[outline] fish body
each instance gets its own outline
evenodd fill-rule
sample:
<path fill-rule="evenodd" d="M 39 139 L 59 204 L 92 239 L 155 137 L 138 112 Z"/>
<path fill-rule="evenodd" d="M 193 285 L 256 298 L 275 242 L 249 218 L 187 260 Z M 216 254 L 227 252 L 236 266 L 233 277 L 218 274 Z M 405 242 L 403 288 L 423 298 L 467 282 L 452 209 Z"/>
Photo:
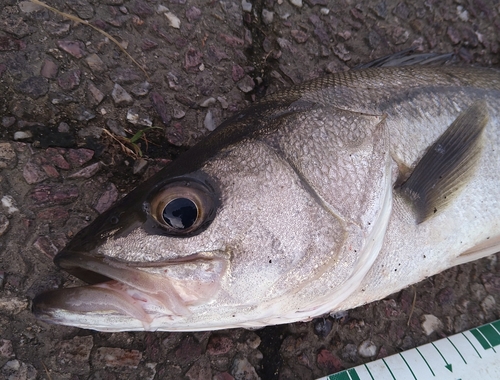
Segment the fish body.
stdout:
<path fill-rule="evenodd" d="M 45 321 L 105 331 L 142 330 L 193 331 L 241 327 L 257 327 L 305 320 L 334 311 L 345 310 L 374 301 L 457 264 L 500 251 L 500 72 L 494 69 L 414 66 L 351 70 L 315 80 L 271 96 L 227 120 L 209 136 L 129 194 L 78 234 L 55 258 L 56 264 L 93 285 L 62 289 L 40 295 L 34 301 L 34 312 Z"/>

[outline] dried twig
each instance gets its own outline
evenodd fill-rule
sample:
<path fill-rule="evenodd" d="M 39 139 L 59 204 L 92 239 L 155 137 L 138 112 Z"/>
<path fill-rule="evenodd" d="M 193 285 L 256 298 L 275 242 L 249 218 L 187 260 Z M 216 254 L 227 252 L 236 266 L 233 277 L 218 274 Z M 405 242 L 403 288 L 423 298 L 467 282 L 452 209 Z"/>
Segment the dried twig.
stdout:
<path fill-rule="evenodd" d="M 101 29 L 93 25 L 87 21 L 75 16 L 58 10 L 50 6 L 39 0 L 29 0 L 33 3 L 43 7 L 53 12 L 73 21 L 86 25 L 92 28 L 103 35 L 116 44 L 119 48 L 128 58 L 132 60 L 135 65 L 140 68 L 149 80 L 149 76 L 145 69 L 132 57 L 115 38 L 108 33 Z"/>
<path fill-rule="evenodd" d="M 414 287 L 414 295 L 412 305 L 408 319 L 407 324 L 408 327 L 410 324 L 411 318 L 414 311 L 415 306 L 416 302 L 416 290 Z"/>

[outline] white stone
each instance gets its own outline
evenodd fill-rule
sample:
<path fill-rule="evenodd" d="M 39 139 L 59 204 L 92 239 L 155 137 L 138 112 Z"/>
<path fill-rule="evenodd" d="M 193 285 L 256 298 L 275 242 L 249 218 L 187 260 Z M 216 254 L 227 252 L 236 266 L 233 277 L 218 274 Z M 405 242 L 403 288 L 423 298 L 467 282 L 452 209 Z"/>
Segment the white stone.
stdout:
<path fill-rule="evenodd" d="M 214 121 L 213 119 L 213 115 L 211 111 L 212 110 L 209 110 L 206 115 L 204 121 L 204 126 L 210 131 L 211 131 L 215 130 L 216 126 Z"/>
<path fill-rule="evenodd" d="M 443 325 L 441 321 L 435 316 L 431 314 L 426 314 L 423 316 L 423 320 L 421 325 L 423 330 L 424 330 L 424 333 L 428 336 L 434 332 L 434 331 L 439 330 L 443 328 Z"/>
<path fill-rule="evenodd" d="M 251 12 L 252 8 L 252 3 L 245 1 L 247 0 L 242 0 L 242 7 L 243 11 L 247 12 Z"/>
<path fill-rule="evenodd" d="M 304 5 L 303 4 L 302 0 L 290 0 L 290 3 L 295 6 L 300 8 Z"/>
<path fill-rule="evenodd" d="M 14 133 L 14 140 L 19 140 L 28 139 L 32 137 L 32 136 L 31 132 L 27 131 L 18 131 Z"/>
<path fill-rule="evenodd" d="M 265 9 L 262 10 L 263 23 L 267 25 L 272 23 L 273 22 L 274 12 L 269 11 Z"/>
<path fill-rule="evenodd" d="M 360 344 L 358 348 L 358 352 L 361 357 L 368 358 L 375 356 L 377 352 L 377 347 L 373 342 L 369 340 L 365 340 Z"/>
<path fill-rule="evenodd" d="M 16 206 L 15 208 L 15 202 L 12 196 L 8 195 L 6 195 L 2 197 L 1 202 L 3 207 L 6 208 L 9 215 L 10 215 L 20 211 L 19 210 Z"/>
<path fill-rule="evenodd" d="M 169 21 L 171 27 L 178 29 L 180 28 L 181 22 L 179 18 L 174 14 L 171 12 L 166 12 L 165 15 Z"/>

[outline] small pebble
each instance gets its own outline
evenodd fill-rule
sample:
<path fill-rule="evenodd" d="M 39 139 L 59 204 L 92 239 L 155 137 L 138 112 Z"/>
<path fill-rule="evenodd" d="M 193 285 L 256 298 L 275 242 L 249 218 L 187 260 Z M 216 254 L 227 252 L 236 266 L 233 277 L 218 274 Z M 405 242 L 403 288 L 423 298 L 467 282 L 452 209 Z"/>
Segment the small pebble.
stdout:
<path fill-rule="evenodd" d="M 97 88 L 93 83 L 89 81 L 87 86 L 88 90 L 88 94 L 92 97 L 92 102 L 95 106 L 96 105 L 100 104 L 104 98 L 104 93 Z"/>
<path fill-rule="evenodd" d="M 201 103 L 200 102 L 200 106 L 206 108 L 214 104 L 215 104 L 216 100 L 214 97 L 209 97 Z"/>
<path fill-rule="evenodd" d="M 57 43 L 59 47 L 60 48 L 69 54 L 76 58 L 82 58 L 86 53 L 85 48 L 83 43 L 79 41 L 69 41 L 61 40 L 57 42 Z"/>
<path fill-rule="evenodd" d="M 9 142 L 4 142 L 0 143 L 0 169 L 6 168 L 13 165 L 15 163 L 16 155 L 16 154 L 12 146 Z"/>
<path fill-rule="evenodd" d="M 171 27 L 178 29 L 180 28 L 181 22 L 179 18 L 174 14 L 171 12 L 164 13 L 170 24 Z"/>
<path fill-rule="evenodd" d="M 7 216 L 2 213 L 0 213 L 0 236 L 4 235 L 8 228 L 10 223 L 7 217 Z"/>
<path fill-rule="evenodd" d="M 90 178 L 98 172 L 102 166 L 100 162 L 97 162 L 79 170 L 67 177 L 70 178 Z"/>
<path fill-rule="evenodd" d="M 213 115 L 211 111 L 212 110 L 208 110 L 204 120 L 204 125 L 207 130 L 212 131 L 216 129 L 216 127 L 215 123 L 213 119 Z"/>
<path fill-rule="evenodd" d="M 115 84 L 111 95 L 116 106 L 127 106 L 133 104 L 133 99 L 123 87 L 116 83 Z"/>
<path fill-rule="evenodd" d="M 148 127 L 152 126 L 152 122 L 148 114 L 140 113 L 135 109 L 129 109 L 126 117 L 128 122 L 135 125 L 140 125 Z"/>
<path fill-rule="evenodd" d="M 107 68 L 106 64 L 104 63 L 98 55 L 94 53 L 85 58 L 85 60 L 90 69 L 95 73 L 100 73 L 104 72 Z"/>
<path fill-rule="evenodd" d="M 94 208 L 100 214 L 107 210 L 118 198 L 118 191 L 116 187 L 113 183 L 108 183 L 104 192 L 99 198 Z"/>
<path fill-rule="evenodd" d="M 262 16 L 264 24 L 268 25 L 272 23 L 273 21 L 274 16 L 274 12 L 268 11 L 267 9 L 263 9 L 262 12 Z"/>
<path fill-rule="evenodd" d="M 246 12 L 250 13 L 252 10 L 252 3 L 245 0 L 242 0 L 242 8 L 244 12 Z"/>
<path fill-rule="evenodd" d="M 81 71 L 77 69 L 78 70 L 72 70 L 67 72 L 60 75 L 57 81 L 58 85 L 62 89 L 66 91 L 71 91 L 78 87 L 80 83 Z"/>
<path fill-rule="evenodd" d="M 224 97 L 217 97 L 217 99 L 221 105 L 221 106 L 223 109 L 227 109 L 229 105 L 227 101 Z"/>
<path fill-rule="evenodd" d="M 15 214 L 13 213 L 19 212 L 19 210 L 15 205 L 16 203 L 12 196 L 8 195 L 6 195 L 1 198 L 1 203 L 3 207 L 7 209 L 7 213 L 10 215 Z"/>
<path fill-rule="evenodd" d="M 295 6 L 300 8 L 304 5 L 303 4 L 302 0 L 290 0 L 290 3 Z"/>
<path fill-rule="evenodd" d="M 186 112 L 180 109 L 175 108 L 173 112 L 173 117 L 176 119 L 182 119 L 186 114 Z"/>
<path fill-rule="evenodd" d="M 495 299 L 492 295 L 489 295 L 485 297 L 481 303 L 481 307 L 482 309 L 486 314 L 490 312 L 495 309 L 496 304 L 496 300 Z"/>
<path fill-rule="evenodd" d="M 125 349 L 108 347 L 101 347 L 97 349 L 95 358 L 95 362 L 103 364 L 107 367 L 113 367 L 117 368 L 122 367 L 137 368 L 142 358 L 142 354 L 140 351 L 134 350 Z"/>
<path fill-rule="evenodd" d="M 375 356 L 377 352 L 377 347 L 373 342 L 369 340 L 365 340 L 360 344 L 358 348 L 358 352 L 361 357 L 368 358 Z"/>
<path fill-rule="evenodd" d="M 19 140 L 23 140 L 32 138 L 32 133 L 29 131 L 18 131 L 14 133 L 14 140 L 18 141 Z"/>
<path fill-rule="evenodd" d="M 132 94 L 136 95 L 134 96 L 142 97 L 147 95 L 152 88 L 152 86 L 149 82 L 145 81 L 146 82 L 143 82 L 133 86 L 131 89 Z"/>
<path fill-rule="evenodd" d="M 57 253 L 59 250 L 49 238 L 45 236 L 40 236 L 33 244 L 33 246 L 39 250 L 42 253 L 48 257 L 52 259 Z"/>
<path fill-rule="evenodd" d="M 0 372 L 0 377 L 5 379 L 12 380 L 35 380 L 37 377 L 37 372 L 35 368 L 31 364 L 27 364 L 16 359 L 8 361 L 1 369 Z"/>
<path fill-rule="evenodd" d="M 236 379 L 255 380 L 260 379 L 255 370 L 255 369 L 246 358 L 235 358 L 231 367 L 231 373 L 234 377 Z"/>
<path fill-rule="evenodd" d="M 242 80 L 237 83 L 237 86 L 242 92 L 247 93 L 253 90 L 255 86 L 255 82 L 254 81 L 250 76 L 246 75 Z"/>
<path fill-rule="evenodd" d="M 43 61 L 42 67 L 40 73 L 43 77 L 50 79 L 52 79 L 56 78 L 59 66 L 51 60 L 47 59 Z"/>
<path fill-rule="evenodd" d="M 58 132 L 63 133 L 68 133 L 70 130 L 70 128 L 68 124 L 64 122 L 61 122 L 58 126 Z"/>
<path fill-rule="evenodd" d="M 124 129 L 118 121 L 112 119 L 108 119 L 106 122 L 106 126 L 116 135 L 124 137 L 127 137 L 127 135 Z"/>
<path fill-rule="evenodd" d="M 0 357 L 5 358 L 11 358 L 15 356 L 13 349 L 12 343 L 10 340 L 0 339 Z M 2 285 L 0 280 L 0 286 Z"/>
<path fill-rule="evenodd" d="M 1 123 L 3 127 L 7 128 L 15 124 L 16 118 L 11 116 L 3 116 L 2 119 Z"/>
<path fill-rule="evenodd" d="M 441 321 L 435 316 L 431 314 L 425 314 L 424 316 L 423 314 L 421 326 L 425 334 L 428 336 L 434 332 L 443 328 L 443 325 Z"/>
<path fill-rule="evenodd" d="M 142 158 L 138 158 L 134 163 L 133 168 L 133 174 L 138 174 L 143 171 L 146 167 L 148 163 L 148 161 Z"/>

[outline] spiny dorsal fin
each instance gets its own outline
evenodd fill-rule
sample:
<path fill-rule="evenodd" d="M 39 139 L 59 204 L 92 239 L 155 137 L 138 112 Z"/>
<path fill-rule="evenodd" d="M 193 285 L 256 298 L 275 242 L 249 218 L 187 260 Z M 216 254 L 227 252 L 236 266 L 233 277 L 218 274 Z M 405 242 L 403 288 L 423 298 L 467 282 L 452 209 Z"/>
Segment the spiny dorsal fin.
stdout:
<path fill-rule="evenodd" d="M 479 159 L 481 147 L 480 138 L 488 120 L 488 113 L 485 101 L 480 101 L 475 103 L 459 115 L 449 127 L 429 149 L 418 163 L 409 178 L 401 187 L 402 193 L 408 197 L 414 205 L 417 216 L 417 223 L 421 223 L 446 206 L 450 201 L 468 181 Z"/>
<path fill-rule="evenodd" d="M 379 67 L 395 67 L 420 65 L 421 66 L 434 66 L 447 64 L 452 61 L 454 57 L 453 53 L 442 54 L 432 53 L 415 53 L 415 49 L 410 48 L 399 52 L 382 57 L 354 67 L 355 70 Z"/>

